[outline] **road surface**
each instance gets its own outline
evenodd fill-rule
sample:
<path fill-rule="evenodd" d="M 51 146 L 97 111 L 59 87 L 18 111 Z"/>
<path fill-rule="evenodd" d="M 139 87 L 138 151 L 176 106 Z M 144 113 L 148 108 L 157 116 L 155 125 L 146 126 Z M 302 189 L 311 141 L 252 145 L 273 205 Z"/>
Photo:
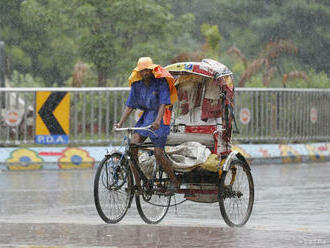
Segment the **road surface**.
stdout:
<path fill-rule="evenodd" d="M 330 162 L 322 163 L 252 166 L 252 172 L 255 184 L 255 205 L 250 219 L 244 228 L 229 228 L 222 219 L 218 204 L 209 204 L 186 202 L 176 208 L 171 208 L 164 220 L 159 225 L 147 225 L 140 219 L 135 206 L 130 209 L 125 217 L 119 224 L 113 225 L 105 224 L 97 214 L 93 199 L 93 181 L 95 170 L 20 171 L 14 172 L 4 171 L 0 172 L 0 247 L 203 247 L 330 247 Z"/>

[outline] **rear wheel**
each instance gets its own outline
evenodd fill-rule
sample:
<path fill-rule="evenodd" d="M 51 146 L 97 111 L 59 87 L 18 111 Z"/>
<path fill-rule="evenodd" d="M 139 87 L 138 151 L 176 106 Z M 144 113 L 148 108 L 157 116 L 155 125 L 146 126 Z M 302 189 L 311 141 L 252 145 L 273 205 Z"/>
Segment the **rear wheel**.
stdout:
<path fill-rule="evenodd" d="M 95 205 L 98 213 L 101 218 L 107 223 L 113 224 L 119 222 L 125 215 L 130 205 L 132 197 L 132 185 L 133 181 L 131 172 L 127 162 L 123 156 L 119 153 L 115 153 L 103 159 L 100 163 L 95 176 L 94 183 L 94 195 Z"/>
<path fill-rule="evenodd" d="M 138 212 L 143 221 L 149 224 L 156 224 L 160 222 L 165 216 L 169 208 L 171 200 L 171 196 L 165 194 L 157 191 L 153 193 L 145 193 L 142 195 L 136 195 L 135 198 Z M 153 186 L 158 188 L 163 187 L 165 182 L 168 183 L 169 179 L 166 174 L 166 173 L 161 170 L 157 170 L 154 177 L 155 181 Z"/>
<path fill-rule="evenodd" d="M 248 220 L 251 214 L 253 206 L 254 198 L 254 185 L 252 176 L 249 168 L 241 161 L 235 158 L 232 162 L 228 171 L 223 171 L 219 183 L 219 202 L 220 210 L 224 220 L 229 226 L 234 227 L 240 227 L 244 225 Z"/>

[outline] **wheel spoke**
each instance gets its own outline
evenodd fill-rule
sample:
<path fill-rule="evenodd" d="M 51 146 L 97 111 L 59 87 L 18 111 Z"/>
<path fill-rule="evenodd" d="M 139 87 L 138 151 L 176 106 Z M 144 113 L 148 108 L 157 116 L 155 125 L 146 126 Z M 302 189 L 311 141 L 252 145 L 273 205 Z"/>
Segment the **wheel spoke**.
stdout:
<path fill-rule="evenodd" d="M 123 218 L 127 211 L 130 199 L 131 193 L 132 178 L 130 172 L 125 167 L 124 160 L 120 160 L 121 156 L 122 155 L 118 154 L 116 156 L 103 160 L 100 164 L 97 172 L 95 177 L 94 190 L 94 194 L 96 207 L 100 216 L 105 222 L 110 223 L 115 223 L 119 221 Z"/>
<path fill-rule="evenodd" d="M 136 196 L 136 203 L 138 211 L 141 217 L 146 223 L 151 224 L 155 224 L 160 222 L 165 216 L 168 210 L 170 203 L 171 197 L 169 196 L 153 194 L 152 195 L 147 197 L 147 199 L 146 199 L 142 196 Z M 156 179 L 163 178 L 165 173 L 161 174 L 162 173 L 156 173 Z"/>
<path fill-rule="evenodd" d="M 228 171 L 224 173 L 220 181 L 220 188 L 222 184 L 224 186 L 224 190 L 219 192 L 223 192 L 219 199 L 220 209 L 226 223 L 231 226 L 239 226 L 244 225 L 247 221 L 250 215 L 252 210 L 253 200 L 253 181 L 250 172 L 245 169 L 243 163 L 237 160 L 233 163 Z M 230 184 L 232 184 L 230 188 Z"/>

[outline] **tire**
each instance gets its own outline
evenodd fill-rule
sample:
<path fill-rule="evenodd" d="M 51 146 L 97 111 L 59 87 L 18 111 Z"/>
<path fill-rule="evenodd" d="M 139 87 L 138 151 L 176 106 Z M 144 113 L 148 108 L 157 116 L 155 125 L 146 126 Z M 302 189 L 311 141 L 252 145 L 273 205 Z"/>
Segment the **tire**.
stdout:
<path fill-rule="evenodd" d="M 171 200 L 171 196 L 167 196 L 158 194 L 145 194 L 143 195 L 135 195 L 135 199 L 138 212 L 143 221 L 148 224 L 156 224 L 160 222 L 165 216 L 166 215 L 170 205 Z M 160 170 L 156 173 L 155 177 L 156 181 L 158 179 L 166 178 L 167 177 L 166 173 L 165 173 Z"/>
<path fill-rule="evenodd" d="M 218 187 L 219 187 L 219 203 L 221 214 L 223 218 L 227 225 L 231 227 L 241 227 L 247 223 L 251 214 L 253 206 L 254 200 L 254 185 L 252 176 L 249 168 L 241 160 L 236 159 L 231 162 L 230 167 L 228 171 L 223 171 L 221 175 Z"/>
<path fill-rule="evenodd" d="M 95 176 L 94 183 L 94 199 L 96 208 L 99 215 L 106 223 L 114 224 L 119 222 L 126 214 L 131 202 L 133 195 L 133 180 L 131 171 L 125 158 L 119 153 L 115 153 L 110 156 L 105 157 L 100 163 Z"/>

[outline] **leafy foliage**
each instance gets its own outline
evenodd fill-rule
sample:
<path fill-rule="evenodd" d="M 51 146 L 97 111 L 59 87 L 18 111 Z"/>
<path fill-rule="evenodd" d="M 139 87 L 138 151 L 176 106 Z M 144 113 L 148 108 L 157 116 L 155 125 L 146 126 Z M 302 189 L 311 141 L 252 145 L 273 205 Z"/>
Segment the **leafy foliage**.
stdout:
<path fill-rule="evenodd" d="M 62 86 L 71 85 L 76 64 L 81 62 L 89 66 L 81 86 L 117 86 L 126 85 L 128 77 L 138 58 L 142 56 L 151 56 L 155 63 L 165 65 L 173 61 L 180 61 L 184 59 L 199 60 L 206 56 L 220 60 L 234 71 L 236 79 L 240 78 L 240 86 L 259 85 L 270 87 L 296 87 L 330 87 L 329 75 L 330 67 L 330 31 L 328 27 L 330 20 L 330 6 L 327 0 L 292 0 L 288 1 L 272 0 L 210 0 L 206 1 L 192 0 L 171 0 L 167 1 L 155 0 L 74 0 L 70 1 L 60 0 L 13 0 L 0 2 L 0 40 L 4 40 L 11 74 L 15 78 L 14 72 L 42 80 L 45 86 Z M 28 87 L 34 83 L 23 80 Z"/>
<path fill-rule="evenodd" d="M 32 87 L 43 87 L 45 86 L 41 78 L 34 78 L 29 74 L 22 74 L 17 71 L 13 71 L 11 82 L 13 87 L 27 87 L 25 86 Z"/>
<path fill-rule="evenodd" d="M 263 79 L 263 83 L 265 86 L 269 86 L 270 82 L 274 76 L 275 72 L 280 71 L 280 56 L 283 54 L 296 54 L 297 50 L 296 46 L 290 41 L 281 40 L 277 42 L 269 42 L 257 58 L 248 64 L 245 71 L 241 77 L 238 85 L 243 87 L 245 82 L 250 79 L 253 75 L 259 72 L 264 67 Z M 238 52 L 236 52 L 242 60 L 244 62 L 245 57 Z"/>
<path fill-rule="evenodd" d="M 201 27 L 201 33 L 204 35 L 205 39 L 204 50 L 214 56 L 218 56 L 220 51 L 220 41 L 222 38 L 217 25 L 202 24 Z"/>

